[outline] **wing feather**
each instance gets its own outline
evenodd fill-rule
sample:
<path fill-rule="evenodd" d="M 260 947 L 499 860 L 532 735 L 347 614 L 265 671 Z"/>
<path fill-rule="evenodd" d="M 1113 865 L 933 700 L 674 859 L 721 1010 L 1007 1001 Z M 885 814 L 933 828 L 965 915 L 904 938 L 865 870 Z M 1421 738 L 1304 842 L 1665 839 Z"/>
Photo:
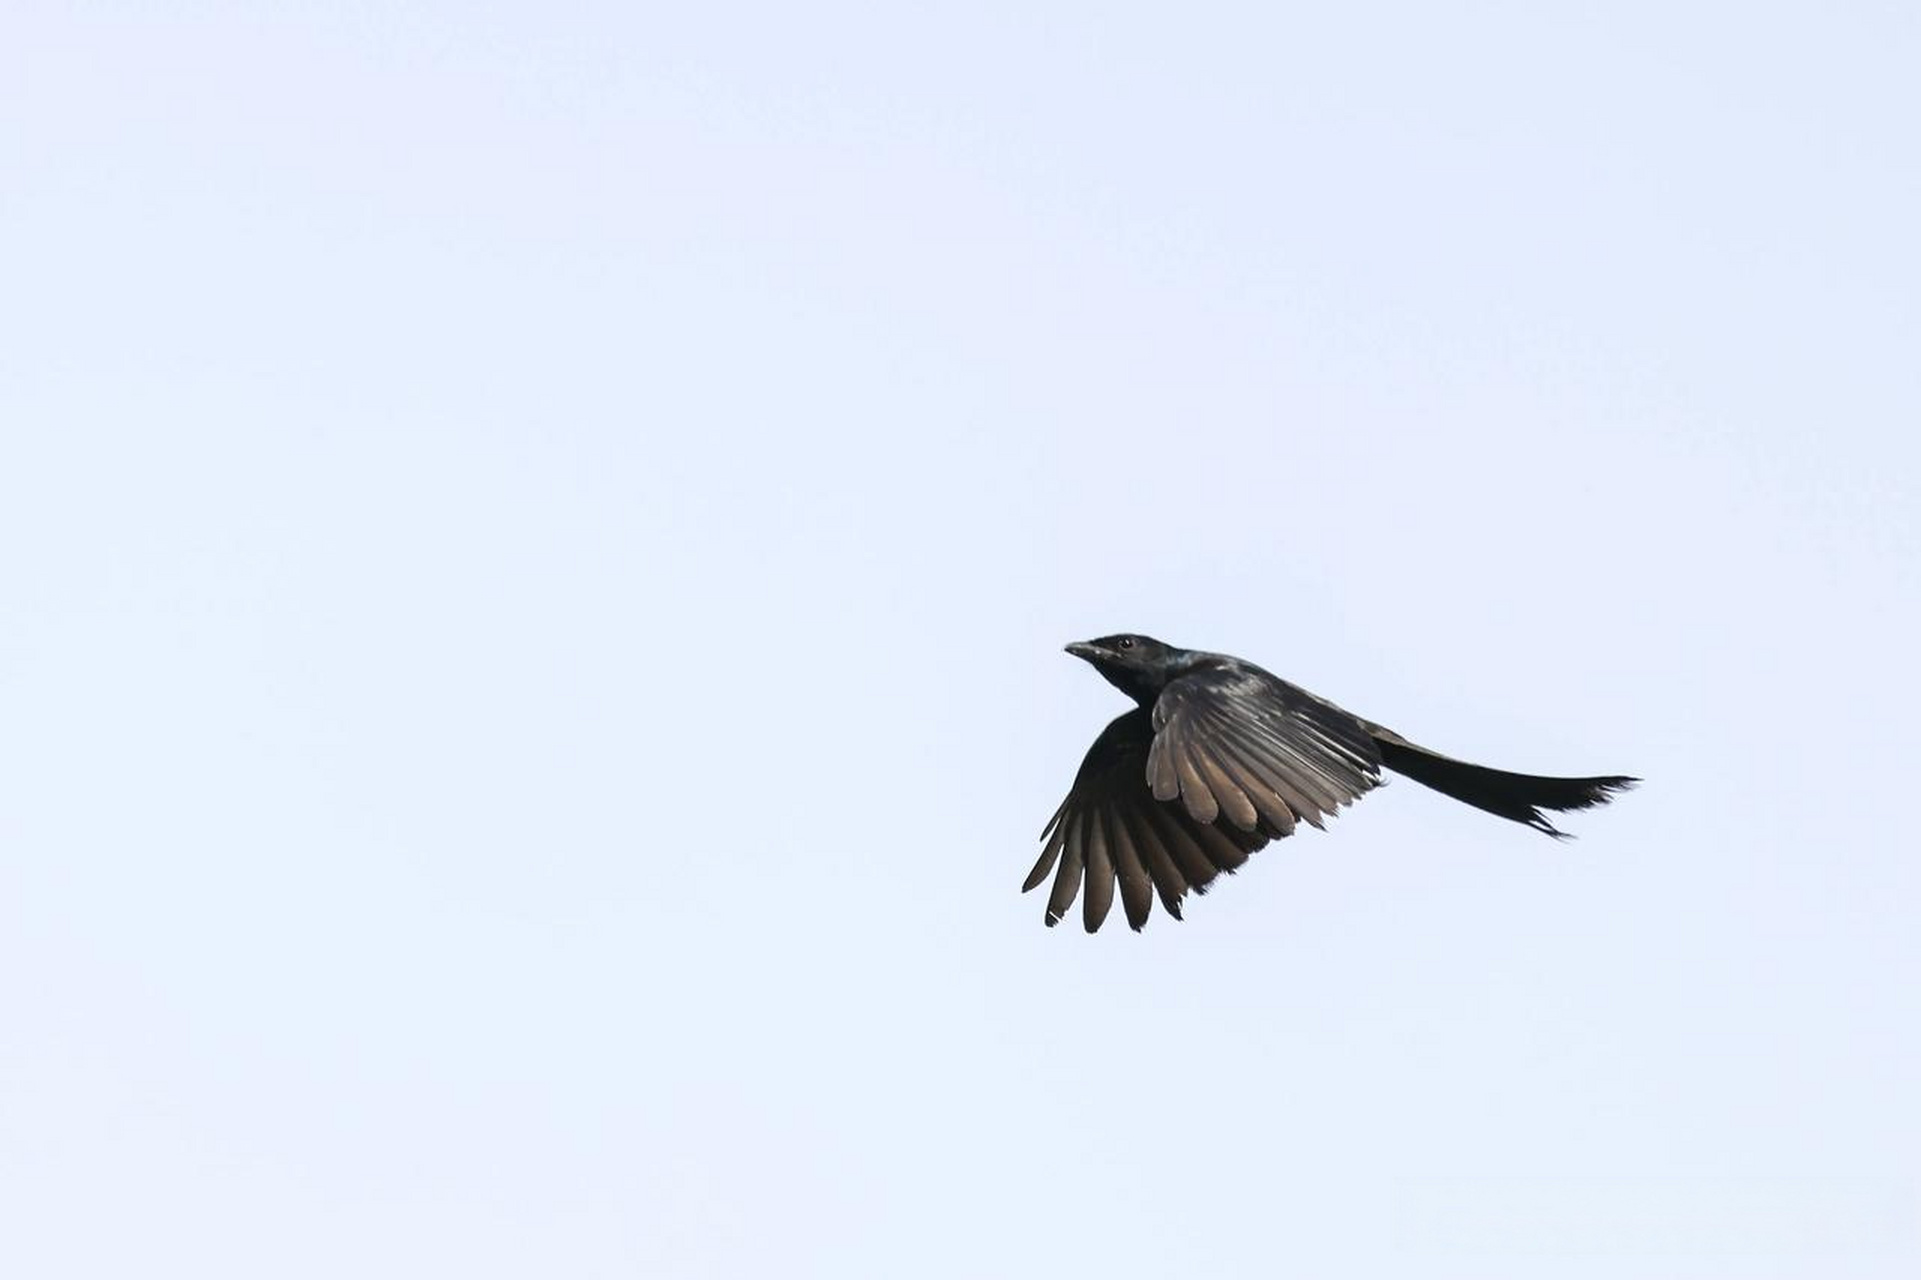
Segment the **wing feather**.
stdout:
<path fill-rule="evenodd" d="M 1190 884 L 1168 846 L 1143 824 L 1136 842 L 1136 848 L 1152 881 L 1156 893 L 1168 914 L 1178 920 L 1182 918 L 1182 899 Z M 1144 824 L 1152 821 L 1143 814 L 1142 819 Z M 1196 885 L 1197 891 L 1204 891 L 1204 885 Z"/>
<path fill-rule="evenodd" d="M 1046 923 L 1057 924 L 1080 898 L 1084 928 L 1096 932 L 1110 915 L 1117 892 L 1130 928 L 1143 928 L 1156 900 L 1177 920 L 1187 892 L 1204 893 L 1221 873 L 1233 873 L 1270 840 L 1287 836 L 1303 821 L 1316 826 L 1379 783 L 1379 751 L 1363 725 L 1344 712 L 1250 665 L 1209 656 L 1165 686 L 1151 709 L 1135 709 L 1113 721 L 1089 749 L 1068 795 L 1042 833 L 1043 850 L 1022 888 L 1035 889 L 1053 873 Z"/>
<path fill-rule="evenodd" d="M 1144 811 L 1156 830 L 1160 846 L 1167 851 L 1177 865 L 1184 880 L 1198 892 L 1204 892 L 1219 870 L 1207 856 L 1196 834 L 1178 809 L 1158 803 Z"/>
<path fill-rule="evenodd" d="M 1054 874 L 1045 917 L 1050 925 L 1060 922 L 1079 899 L 1084 927 L 1097 930 L 1109 915 L 1117 892 L 1130 927 L 1139 930 L 1148 921 L 1156 897 L 1170 916 L 1179 919 L 1187 892 L 1203 892 L 1221 870 L 1239 866 L 1264 837 L 1236 832 L 1237 840 L 1191 818 L 1179 803 L 1168 804 L 1154 798 L 1147 765 L 1154 733 L 1148 712 L 1138 709 L 1114 720 L 1090 748 L 1072 789 L 1043 834 L 1043 850 L 1023 888 L 1034 889 Z"/>
<path fill-rule="evenodd" d="M 1251 763 L 1246 748 L 1232 737 L 1224 736 L 1213 742 L 1211 753 L 1220 766 L 1230 777 L 1250 805 L 1244 821 L 1237 816 L 1237 825 L 1250 830 L 1261 827 L 1277 838 L 1292 833 L 1295 820 L 1294 812 L 1262 774 L 1261 766 Z"/>
<path fill-rule="evenodd" d="M 1115 896 L 1115 872 L 1108 848 L 1103 810 L 1089 810 L 1084 816 L 1087 833 L 1087 840 L 1083 906 L 1083 922 L 1087 933 L 1097 932 L 1109 913 Z"/>
<path fill-rule="evenodd" d="M 1226 659 L 1210 659 L 1165 685 L 1152 710 L 1156 734 L 1150 756 L 1150 775 L 1178 778 L 1181 800 L 1192 817 L 1224 814 L 1243 830 L 1255 825 L 1249 815 L 1267 798 L 1269 807 L 1256 816 L 1277 834 L 1286 834 L 1299 819 L 1320 827 L 1322 821 L 1379 783 L 1379 750 L 1360 721 L 1260 669 Z M 1191 794 L 1193 788 L 1205 788 L 1207 796 Z"/>
<path fill-rule="evenodd" d="M 1058 812 L 1043 834 L 1044 846 L 1042 853 L 1023 884 L 1022 892 L 1028 892 L 1042 883 L 1053 870 L 1064 846 L 1066 834 L 1061 815 L 1065 810 L 1064 804 L 1062 811 Z"/>
<path fill-rule="evenodd" d="M 1050 927 L 1063 918 L 1078 894 L 1081 882 L 1084 859 L 1082 844 L 1076 837 L 1079 824 L 1078 814 L 1067 818 L 1067 830 L 1058 871 L 1047 905 L 1046 922 Z"/>
<path fill-rule="evenodd" d="M 1107 825 L 1109 850 L 1116 872 L 1124 911 L 1130 927 L 1138 931 L 1144 926 L 1150 912 L 1154 893 L 1154 885 L 1133 840 L 1126 811 L 1111 811 L 1103 817 Z"/>
<path fill-rule="evenodd" d="M 1209 791 L 1218 803 L 1221 816 L 1243 830 L 1252 830 L 1257 826 L 1259 819 L 1258 811 L 1232 770 L 1228 768 L 1221 753 L 1209 743 L 1197 742 L 1190 749 L 1196 762 L 1198 771 L 1205 780 Z"/>

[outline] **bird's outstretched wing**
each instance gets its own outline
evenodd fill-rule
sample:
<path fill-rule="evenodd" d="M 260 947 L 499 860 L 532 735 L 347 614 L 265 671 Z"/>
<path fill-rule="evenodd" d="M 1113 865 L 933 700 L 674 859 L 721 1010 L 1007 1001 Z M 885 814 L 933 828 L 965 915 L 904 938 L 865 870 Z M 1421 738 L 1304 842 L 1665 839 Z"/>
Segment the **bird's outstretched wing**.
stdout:
<path fill-rule="evenodd" d="M 1269 841 L 1290 834 L 1299 820 L 1314 825 L 1379 782 L 1379 755 L 1365 729 L 1354 718 L 1268 675 L 1231 670 L 1202 670 L 1171 681 L 1152 708 L 1134 710 L 1114 720 L 1089 749 L 1069 794 L 1043 833 L 1044 850 L 1022 889 L 1031 890 L 1055 873 L 1045 920 L 1054 925 L 1065 915 L 1084 885 L 1083 922 L 1089 933 L 1099 928 L 1111 909 L 1117 885 L 1130 927 L 1143 927 L 1157 893 L 1168 913 L 1178 919 L 1186 890 L 1202 892 L 1221 871 L 1232 872 Z"/>
<path fill-rule="evenodd" d="M 1045 915 L 1050 927 L 1063 918 L 1086 882 L 1082 920 L 1089 933 L 1098 929 L 1112 907 L 1117 881 L 1128 922 L 1137 930 L 1145 924 L 1156 892 L 1170 915 L 1180 919 L 1182 900 L 1189 888 L 1201 893 L 1221 871 L 1232 871 L 1269 840 L 1266 835 L 1195 821 L 1179 808 L 1154 799 L 1146 772 L 1155 733 L 1147 710 L 1138 708 L 1114 720 L 1090 747 L 1069 793 L 1042 834 L 1044 850 L 1022 887 L 1025 893 L 1056 872 Z"/>
<path fill-rule="evenodd" d="M 1200 670 L 1169 682 L 1152 709 L 1154 737 L 1147 764 L 1149 784 L 1156 799 L 1180 804 L 1195 822 L 1224 823 L 1277 838 L 1290 834 L 1298 820 L 1319 828 L 1328 817 L 1380 783 L 1381 754 L 1366 726 L 1353 716 L 1265 672 L 1219 668 Z"/>

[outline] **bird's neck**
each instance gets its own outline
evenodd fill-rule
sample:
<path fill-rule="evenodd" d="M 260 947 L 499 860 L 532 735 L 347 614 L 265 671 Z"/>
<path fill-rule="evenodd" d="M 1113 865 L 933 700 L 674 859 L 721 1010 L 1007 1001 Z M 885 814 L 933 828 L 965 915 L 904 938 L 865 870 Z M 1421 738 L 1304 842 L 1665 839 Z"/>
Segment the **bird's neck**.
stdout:
<path fill-rule="evenodd" d="M 1159 673 L 1147 673 L 1136 671 L 1102 671 L 1102 675 L 1108 682 L 1131 698 L 1142 708 L 1150 708 L 1158 698 L 1166 683 L 1166 675 Z"/>

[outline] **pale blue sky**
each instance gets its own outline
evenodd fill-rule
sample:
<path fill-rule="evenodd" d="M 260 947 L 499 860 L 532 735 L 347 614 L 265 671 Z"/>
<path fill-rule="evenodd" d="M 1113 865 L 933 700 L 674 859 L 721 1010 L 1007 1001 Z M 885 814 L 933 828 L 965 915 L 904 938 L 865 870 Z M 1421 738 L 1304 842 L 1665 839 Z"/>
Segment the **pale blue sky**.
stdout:
<path fill-rule="evenodd" d="M 0 14 L 0 1275 L 126 1277 L 1911 1277 L 1921 1259 L 1921 978 L 1914 827 L 1921 318 L 1921 21 L 1912 5 L 1234 5 L 10 4 Z M 1524 770 L 1643 773 L 1649 783 L 1557 845 L 1403 782 L 1264 854 L 1176 925 L 1049 932 L 1017 886 L 1084 747 L 1122 702 L 1059 645 L 1121 628 L 1242 654 L 1441 750 Z"/>

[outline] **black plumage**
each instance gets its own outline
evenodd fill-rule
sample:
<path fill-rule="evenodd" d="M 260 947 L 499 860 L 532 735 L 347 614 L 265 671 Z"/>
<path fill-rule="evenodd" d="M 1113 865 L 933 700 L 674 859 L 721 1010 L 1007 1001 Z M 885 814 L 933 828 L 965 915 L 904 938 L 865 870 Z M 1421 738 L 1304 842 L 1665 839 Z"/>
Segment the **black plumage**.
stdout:
<path fill-rule="evenodd" d="M 1475 807 L 1561 838 L 1542 811 L 1576 810 L 1602 804 L 1638 780 L 1622 775 L 1564 778 L 1518 774 L 1459 761 L 1426 749 L 1240 659 L 1221 654 L 1182 650 L 1144 636 L 1119 635 L 1067 646 L 1138 703 L 1107 726 L 1085 756 L 1070 792 L 1042 834 L 1043 852 L 1022 887 L 1031 891 L 1053 874 L 1045 922 L 1056 924 L 1080 896 L 1085 929 L 1098 930 L 1118 895 L 1131 928 L 1143 928 L 1155 897 L 1178 920 L 1186 891 L 1203 892 L 1221 872 L 1232 872 L 1269 841 L 1288 836 L 1301 821 L 1321 829 L 1326 819 L 1382 782 L 1383 766 Z"/>

